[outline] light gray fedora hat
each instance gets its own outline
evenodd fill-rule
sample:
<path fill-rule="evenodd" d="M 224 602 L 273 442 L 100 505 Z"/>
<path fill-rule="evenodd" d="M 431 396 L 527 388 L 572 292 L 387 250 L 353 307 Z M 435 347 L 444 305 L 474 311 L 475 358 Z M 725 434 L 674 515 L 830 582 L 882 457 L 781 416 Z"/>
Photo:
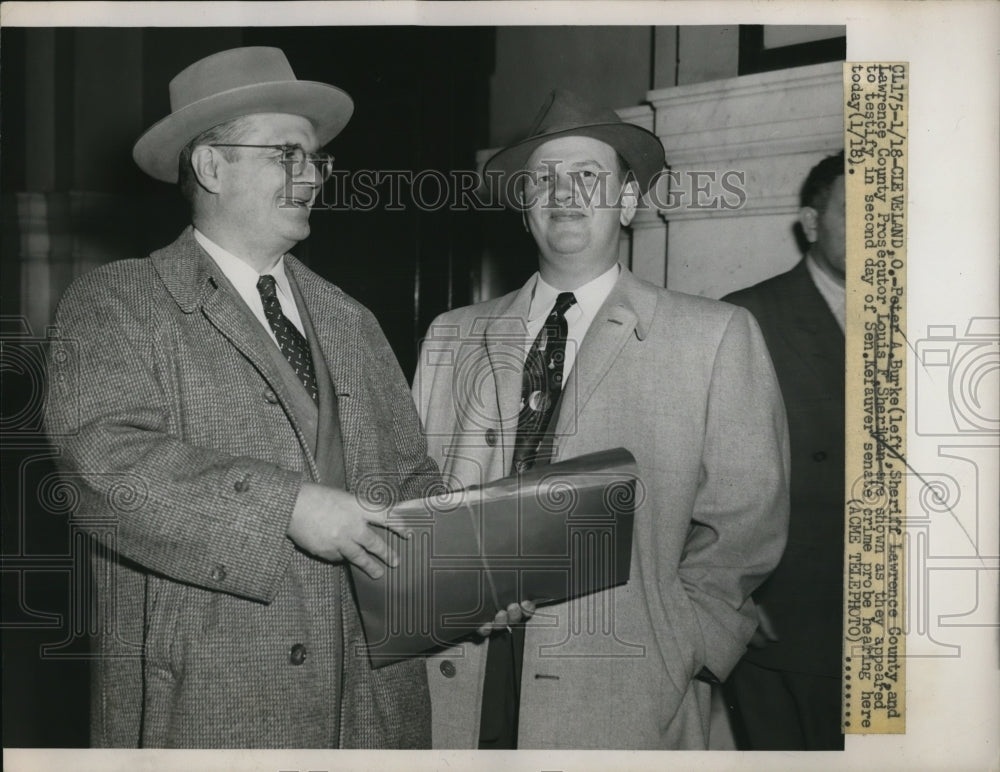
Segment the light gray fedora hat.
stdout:
<path fill-rule="evenodd" d="M 141 169 L 154 178 L 167 182 L 178 182 L 178 157 L 185 145 L 205 130 L 241 116 L 262 113 L 283 113 L 303 116 L 313 123 L 320 147 L 325 145 L 343 129 L 354 111 L 353 101 L 343 90 L 328 84 L 297 79 L 285 55 L 280 49 L 271 47 L 244 47 L 219 52 L 193 63 L 173 78 L 169 85 L 171 113 L 148 129 L 134 145 L 133 158 Z"/>

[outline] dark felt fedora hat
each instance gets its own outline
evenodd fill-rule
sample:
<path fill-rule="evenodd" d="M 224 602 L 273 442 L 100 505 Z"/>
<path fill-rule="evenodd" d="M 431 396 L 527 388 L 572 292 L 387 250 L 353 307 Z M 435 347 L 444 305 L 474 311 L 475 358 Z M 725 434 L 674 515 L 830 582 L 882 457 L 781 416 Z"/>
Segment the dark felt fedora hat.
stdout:
<path fill-rule="evenodd" d="M 484 165 L 484 174 L 500 172 L 500 192 L 502 204 L 512 208 L 518 208 L 518 203 L 510 198 L 518 192 L 506 183 L 509 176 L 525 168 L 530 156 L 539 145 L 561 136 L 585 136 L 600 140 L 611 146 L 624 158 L 636 180 L 642 194 L 646 193 L 655 177 L 663 168 L 665 159 L 663 146 L 657 136 L 644 128 L 622 121 L 614 111 L 597 106 L 564 89 L 555 89 L 545 100 L 525 138 L 501 150 L 490 158 Z"/>
<path fill-rule="evenodd" d="M 346 93 L 332 85 L 297 79 L 285 55 L 280 49 L 271 47 L 245 47 L 218 52 L 194 63 L 173 78 L 169 85 L 171 113 L 148 129 L 137 142 L 133 150 L 133 157 L 141 169 L 154 178 L 167 182 L 177 182 L 178 158 L 183 147 L 203 131 L 240 116 L 261 113 L 286 113 L 305 117 L 314 125 L 320 146 L 326 144 L 343 129 L 353 113 L 353 101 Z"/>

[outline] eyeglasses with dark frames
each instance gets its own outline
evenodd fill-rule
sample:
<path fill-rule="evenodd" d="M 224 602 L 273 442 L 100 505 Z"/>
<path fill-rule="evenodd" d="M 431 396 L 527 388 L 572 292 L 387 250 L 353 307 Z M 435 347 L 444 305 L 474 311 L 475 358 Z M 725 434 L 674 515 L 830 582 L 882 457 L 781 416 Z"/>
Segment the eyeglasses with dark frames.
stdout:
<path fill-rule="evenodd" d="M 262 144 L 217 143 L 208 145 L 212 147 L 235 147 L 269 149 L 281 152 L 276 158 L 290 176 L 297 177 L 306 172 L 307 164 L 312 166 L 319 172 L 322 182 L 326 181 L 332 176 L 334 156 L 325 152 L 307 153 L 300 145 L 278 144 L 272 145 Z"/>

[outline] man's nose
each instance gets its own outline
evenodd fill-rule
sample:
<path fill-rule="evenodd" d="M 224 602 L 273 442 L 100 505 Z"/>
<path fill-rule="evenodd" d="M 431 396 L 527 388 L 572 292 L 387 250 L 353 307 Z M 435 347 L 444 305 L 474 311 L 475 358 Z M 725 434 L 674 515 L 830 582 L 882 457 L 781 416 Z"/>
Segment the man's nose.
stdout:
<path fill-rule="evenodd" d="M 553 191 L 553 196 L 557 203 L 564 204 L 573 200 L 575 192 L 574 181 L 568 173 L 559 172 L 555 176 L 555 181 Z"/>
<path fill-rule="evenodd" d="M 323 182 L 320 171 L 315 164 L 308 160 L 303 160 L 301 163 L 292 165 L 290 169 L 293 181 L 297 184 L 308 185 L 317 188 L 321 186 Z"/>
<path fill-rule="evenodd" d="M 320 172 L 313 163 L 306 161 L 299 165 L 287 167 L 289 182 L 292 188 L 292 197 L 300 200 L 307 199 L 311 201 L 321 187 L 323 182 Z"/>

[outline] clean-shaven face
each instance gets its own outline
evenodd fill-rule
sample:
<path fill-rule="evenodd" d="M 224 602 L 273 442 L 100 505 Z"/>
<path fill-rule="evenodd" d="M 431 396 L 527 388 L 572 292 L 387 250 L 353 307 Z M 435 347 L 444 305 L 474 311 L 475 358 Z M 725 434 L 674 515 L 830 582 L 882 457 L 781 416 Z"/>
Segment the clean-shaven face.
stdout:
<path fill-rule="evenodd" d="M 219 168 L 220 182 L 217 217 L 235 243 L 243 245 L 244 253 L 278 257 L 308 236 L 310 207 L 319 189 L 318 172 L 310 165 L 293 179 L 287 172 L 279 151 L 274 149 L 240 147 L 231 163 L 221 159 Z M 311 122 L 304 117 L 287 114 L 259 114 L 248 116 L 245 133 L 240 140 L 241 144 L 268 145 L 299 145 L 307 152 L 316 152 L 317 138 Z"/>
<path fill-rule="evenodd" d="M 528 173 L 524 188 L 525 202 L 530 206 L 525 213 L 525 221 L 540 250 L 540 267 L 545 277 L 547 267 L 559 275 L 577 277 L 582 282 L 600 275 L 617 261 L 620 229 L 631 216 L 624 217 L 619 204 L 623 192 L 615 149 L 602 141 L 585 136 L 566 136 L 551 140 L 539 146 L 530 156 L 526 169 Z"/>

